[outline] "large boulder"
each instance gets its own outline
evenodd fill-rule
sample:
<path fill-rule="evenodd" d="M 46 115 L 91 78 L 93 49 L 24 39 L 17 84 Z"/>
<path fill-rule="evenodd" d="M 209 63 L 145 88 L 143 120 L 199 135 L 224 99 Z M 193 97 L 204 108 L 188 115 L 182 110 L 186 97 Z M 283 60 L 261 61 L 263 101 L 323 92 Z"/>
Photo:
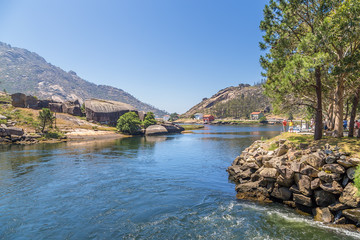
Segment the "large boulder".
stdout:
<path fill-rule="evenodd" d="M 301 194 L 293 194 L 293 200 L 297 203 L 304 206 L 310 207 L 314 206 L 313 205 L 311 197 L 308 197 Z"/>
<path fill-rule="evenodd" d="M 342 211 L 342 215 L 346 217 L 348 219 L 349 219 L 357 224 L 359 224 L 360 222 L 360 208 L 355 208 L 357 209 L 346 209 Z"/>
<path fill-rule="evenodd" d="M 22 93 L 15 93 L 11 95 L 12 100 L 12 104 L 14 107 L 18 107 L 25 108 L 26 106 L 26 95 Z"/>
<path fill-rule="evenodd" d="M 272 192 L 271 195 L 271 196 L 276 198 L 279 199 L 286 201 L 291 199 L 292 192 L 287 188 L 285 187 L 279 187 L 281 188 L 275 187 Z"/>
<path fill-rule="evenodd" d="M 159 135 L 168 134 L 168 131 L 164 126 L 160 125 L 152 125 L 147 128 L 146 127 L 145 134 L 148 135 Z"/>
<path fill-rule="evenodd" d="M 314 195 L 316 204 L 321 207 L 325 207 L 335 203 L 336 201 L 336 197 L 332 193 L 324 191 L 325 190 L 318 190 L 317 192 L 316 190 Z"/>
<path fill-rule="evenodd" d="M 14 127 L 0 127 L 0 137 L 11 136 L 20 136 L 24 135 L 24 130 L 20 128 Z"/>
<path fill-rule="evenodd" d="M 132 106 L 128 104 L 116 101 L 96 99 L 85 100 L 85 105 L 86 117 L 88 121 L 93 121 L 114 126 L 115 126 L 119 117 L 128 112 L 137 112 L 137 110 Z"/>
<path fill-rule="evenodd" d="M 301 158 L 302 163 L 303 162 L 305 162 L 315 168 L 315 169 L 319 169 L 321 167 L 325 164 L 325 157 L 322 153 L 318 152 L 316 152 L 311 154 L 305 155 Z"/>
<path fill-rule="evenodd" d="M 330 223 L 334 221 L 334 217 L 330 211 L 329 208 L 325 207 L 323 208 L 316 208 L 315 211 L 315 215 L 314 219 L 315 221 L 319 221 L 327 223 Z"/>

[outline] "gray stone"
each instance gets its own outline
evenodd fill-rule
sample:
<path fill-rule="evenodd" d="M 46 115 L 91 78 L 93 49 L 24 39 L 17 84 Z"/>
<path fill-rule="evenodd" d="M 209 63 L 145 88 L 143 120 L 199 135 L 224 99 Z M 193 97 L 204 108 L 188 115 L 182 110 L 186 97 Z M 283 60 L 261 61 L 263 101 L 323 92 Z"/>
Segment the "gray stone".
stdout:
<path fill-rule="evenodd" d="M 335 156 L 331 155 L 329 156 L 327 156 L 325 160 L 325 161 L 327 164 L 331 164 L 335 162 L 336 160 Z"/>
<path fill-rule="evenodd" d="M 294 184 L 294 185 L 291 186 L 289 190 L 294 193 L 298 194 L 302 194 L 301 193 L 298 186 Z"/>
<path fill-rule="evenodd" d="M 321 190 L 317 190 L 319 191 L 315 191 L 314 196 L 316 204 L 321 207 L 326 207 L 330 205 L 335 203 L 336 201 L 336 197 L 332 193 Z"/>
<path fill-rule="evenodd" d="M 287 153 L 288 152 L 288 148 L 287 145 L 284 144 L 282 145 L 278 148 L 277 155 L 278 157 L 283 155 Z"/>
<path fill-rule="evenodd" d="M 295 194 L 294 192 L 293 196 L 293 200 L 297 203 L 305 206 L 312 207 L 313 205 L 311 198 L 300 194 Z"/>
<path fill-rule="evenodd" d="M 305 175 L 301 175 L 300 179 L 298 183 L 299 190 L 302 194 L 306 196 L 310 196 L 312 194 L 311 185 L 311 180 L 309 176 Z"/>
<path fill-rule="evenodd" d="M 283 186 L 288 187 L 292 186 L 294 182 L 293 178 L 289 178 L 287 179 L 281 175 L 279 175 L 276 181 L 279 185 Z"/>
<path fill-rule="evenodd" d="M 342 181 L 342 186 L 344 187 L 348 184 L 349 180 L 350 179 L 346 176 L 348 175 L 345 175 Z"/>
<path fill-rule="evenodd" d="M 353 164 L 348 161 L 344 160 L 337 160 L 337 163 L 341 165 L 346 168 L 348 168 L 354 166 Z"/>
<path fill-rule="evenodd" d="M 315 179 L 311 181 L 311 190 L 314 190 L 320 187 L 320 179 L 319 178 L 315 178 Z"/>
<path fill-rule="evenodd" d="M 335 203 L 331 204 L 330 206 L 328 206 L 331 211 L 336 212 L 349 208 L 348 206 L 342 203 Z"/>
<path fill-rule="evenodd" d="M 332 213 L 330 212 L 329 208 L 325 207 L 321 208 L 316 208 L 315 212 L 316 212 L 314 219 L 316 221 L 320 221 L 326 223 L 330 223 L 334 221 L 334 217 Z"/>
<path fill-rule="evenodd" d="M 272 178 L 276 179 L 278 174 L 277 170 L 274 168 L 264 168 L 260 173 L 260 175 L 266 178 Z"/>
<path fill-rule="evenodd" d="M 7 117 L 0 114 L 0 120 L 6 120 L 7 118 Z"/>
<path fill-rule="evenodd" d="M 346 222 L 346 218 L 344 217 L 342 217 L 334 221 L 334 224 L 338 224 L 336 225 L 341 224 L 345 224 Z"/>
<path fill-rule="evenodd" d="M 324 156 L 325 155 L 320 152 L 316 152 L 308 155 L 304 155 L 301 159 L 301 161 L 303 161 L 307 163 L 316 169 L 318 169 L 324 165 L 325 163 Z"/>
<path fill-rule="evenodd" d="M 322 171 L 318 173 L 318 176 L 322 181 L 327 182 L 337 181 L 341 180 L 341 175 L 339 174 L 331 173 L 327 173 L 323 171 Z"/>
<path fill-rule="evenodd" d="M 305 166 L 301 168 L 300 173 L 306 175 L 310 176 L 311 177 L 317 177 L 319 172 L 318 170 L 313 167 L 309 165 L 305 165 Z"/>
<path fill-rule="evenodd" d="M 164 126 L 160 125 L 152 125 L 147 128 L 146 127 L 145 134 L 148 135 L 159 135 L 168 134 L 168 131 Z"/>
<path fill-rule="evenodd" d="M 354 167 L 347 169 L 346 173 L 348 178 L 351 180 L 353 180 L 355 176 L 355 174 L 356 168 Z"/>
<path fill-rule="evenodd" d="M 275 187 L 272 192 L 271 195 L 271 196 L 276 198 L 279 199 L 286 201 L 291 199 L 292 192 L 287 188 L 285 187 L 279 187 L 281 188 Z"/>
<path fill-rule="evenodd" d="M 354 165 L 352 166 L 358 166 L 360 163 L 360 159 L 358 158 L 350 158 L 348 161 L 352 164 Z"/>
<path fill-rule="evenodd" d="M 360 208 L 355 208 L 357 209 L 347 209 L 342 211 L 342 215 L 346 217 L 348 219 L 349 219 L 357 224 L 359 224 L 360 222 Z"/>
<path fill-rule="evenodd" d="M 351 183 L 347 183 L 349 184 L 344 188 L 344 190 L 339 199 L 340 202 L 345 204 L 351 207 L 355 208 L 360 207 L 360 198 L 358 195 L 358 191 L 356 187 Z"/>
<path fill-rule="evenodd" d="M 297 162 L 292 162 L 291 165 L 291 170 L 294 172 L 299 173 L 301 169 L 301 168 L 304 164 L 305 163 Z"/>
<path fill-rule="evenodd" d="M 320 184 L 320 188 L 321 188 L 325 191 L 335 194 L 341 194 L 343 192 L 343 188 L 341 186 L 337 181 L 334 181 L 330 183 L 322 183 Z"/>
<path fill-rule="evenodd" d="M 341 174 L 345 173 L 345 168 L 342 166 L 338 164 L 325 164 L 322 168 L 322 170 L 326 172 L 327 171 L 331 171 L 329 172 L 337 174 Z"/>

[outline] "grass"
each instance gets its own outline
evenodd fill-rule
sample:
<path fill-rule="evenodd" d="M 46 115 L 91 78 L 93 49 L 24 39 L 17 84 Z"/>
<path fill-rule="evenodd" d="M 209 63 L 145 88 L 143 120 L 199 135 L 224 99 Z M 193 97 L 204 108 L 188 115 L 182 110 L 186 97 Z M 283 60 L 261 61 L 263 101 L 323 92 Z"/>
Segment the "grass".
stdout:
<path fill-rule="evenodd" d="M 179 125 L 182 127 L 186 130 L 193 130 L 200 129 L 204 128 L 204 125 Z"/>
<path fill-rule="evenodd" d="M 325 136 L 320 140 L 315 141 L 313 138 L 313 135 L 303 135 L 295 133 L 290 133 L 286 132 L 288 133 L 284 133 L 266 141 L 270 143 L 269 150 L 275 147 L 272 142 L 282 139 L 285 139 L 291 143 L 297 145 L 301 143 L 309 144 L 309 146 L 314 146 L 319 148 L 323 148 L 327 143 L 331 146 L 338 146 L 342 152 L 346 152 L 350 153 L 353 157 L 360 157 L 360 151 L 359 153 L 360 145 L 360 139 L 356 138 L 350 138 L 346 137 L 340 138 L 336 138 L 329 136 Z"/>

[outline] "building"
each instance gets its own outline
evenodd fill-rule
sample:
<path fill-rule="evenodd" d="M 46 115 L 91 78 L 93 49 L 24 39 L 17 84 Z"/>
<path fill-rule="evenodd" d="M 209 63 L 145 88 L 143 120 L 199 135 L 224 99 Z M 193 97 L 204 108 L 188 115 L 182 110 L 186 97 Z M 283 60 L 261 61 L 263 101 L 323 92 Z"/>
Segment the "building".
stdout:
<path fill-rule="evenodd" d="M 262 117 L 264 116 L 263 112 L 252 112 L 250 115 L 250 119 L 253 120 L 258 120 Z"/>
<path fill-rule="evenodd" d="M 210 122 L 215 120 L 215 117 L 212 115 L 204 115 L 203 118 L 204 123 L 210 123 Z"/>
<path fill-rule="evenodd" d="M 169 121 L 170 117 L 170 115 L 164 115 L 163 117 L 163 121 Z"/>

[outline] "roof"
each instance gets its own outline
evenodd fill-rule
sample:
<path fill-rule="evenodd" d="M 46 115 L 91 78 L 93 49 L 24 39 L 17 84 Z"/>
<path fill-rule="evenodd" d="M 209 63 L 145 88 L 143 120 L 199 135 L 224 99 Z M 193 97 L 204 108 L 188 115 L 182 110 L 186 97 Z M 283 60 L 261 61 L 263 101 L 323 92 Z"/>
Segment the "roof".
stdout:
<path fill-rule="evenodd" d="M 261 113 L 262 112 L 252 112 L 251 115 L 257 115 Z"/>
<path fill-rule="evenodd" d="M 204 118 L 211 117 L 212 116 L 213 118 L 213 115 L 205 115 L 203 116 Z"/>
<path fill-rule="evenodd" d="M 92 99 L 90 100 L 86 100 L 85 103 L 85 107 L 95 112 L 99 112 L 106 113 L 110 112 L 127 111 L 136 111 L 136 109 L 132 106 L 128 104 L 120 102 L 107 100 L 97 99 Z"/>

